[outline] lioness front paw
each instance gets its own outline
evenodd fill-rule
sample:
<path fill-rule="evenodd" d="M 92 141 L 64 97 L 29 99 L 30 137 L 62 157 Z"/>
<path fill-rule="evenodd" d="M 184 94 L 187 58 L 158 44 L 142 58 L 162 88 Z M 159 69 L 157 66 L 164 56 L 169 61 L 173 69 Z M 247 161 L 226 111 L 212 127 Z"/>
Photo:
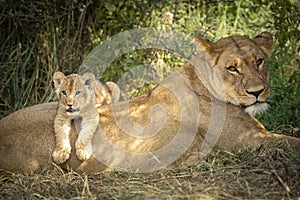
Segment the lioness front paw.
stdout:
<path fill-rule="evenodd" d="M 92 151 L 92 146 L 91 144 L 86 146 L 87 145 L 83 145 L 81 141 L 76 141 L 75 147 L 76 149 L 76 154 L 79 159 L 83 161 L 89 159 L 91 157 Z"/>
<path fill-rule="evenodd" d="M 64 163 L 69 157 L 71 152 L 71 147 L 67 147 L 65 148 L 55 149 L 52 155 L 54 162 L 60 163 Z"/>

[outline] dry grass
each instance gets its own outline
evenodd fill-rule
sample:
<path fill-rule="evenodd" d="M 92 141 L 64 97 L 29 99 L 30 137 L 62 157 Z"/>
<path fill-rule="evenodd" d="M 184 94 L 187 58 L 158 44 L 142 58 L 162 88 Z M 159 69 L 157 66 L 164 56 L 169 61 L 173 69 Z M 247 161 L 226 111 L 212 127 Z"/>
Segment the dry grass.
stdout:
<path fill-rule="evenodd" d="M 2 173 L 0 180 L 0 196 L 4 199 L 296 199 L 300 197 L 300 160 L 296 153 L 285 143 L 268 145 L 255 149 L 248 149 L 246 148 L 242 151 L 236 151 L 233 153 L 219 151 L 203 160 L 199 160 L 195 165 L 162 170 L 157 172 L 144 174 L 134 174 L 122 172 L 117 172 L 94 174 L 78 174 L 72 171 L 65 172 L 58 170 L 56 174 L 50 173 L 26 175 L 13 173 L 7 174 Z"/>

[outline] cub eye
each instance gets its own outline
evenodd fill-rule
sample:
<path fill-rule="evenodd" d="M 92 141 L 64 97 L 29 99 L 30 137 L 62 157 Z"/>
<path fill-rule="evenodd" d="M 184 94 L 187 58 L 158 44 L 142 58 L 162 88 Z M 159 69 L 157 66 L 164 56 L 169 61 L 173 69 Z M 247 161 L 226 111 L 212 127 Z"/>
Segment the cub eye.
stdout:
<path fill-rule="evenodd" d="M 76 91 L 75 94 L 75 96 L 77 96 L 81 94 L 81 91 Z"/>
<path fill-rule="evenodd" d="M 257 67 L 261 67 L 259 66 L 262 65 L 264 60 L 265 59 L 261 58 L 257 60 L 256 63 Z"/>
<path fill-rule="evenodd" d="M 65 97 L 67 95 L 66 91 L 61 91 L 61 92 Z"/>
<path fill-rule="evenodd" d="M 226 68 L 229 72 L 232 72 L 239 73 L 238 69 L 237 68 L 233 66 L 230 66 Z"/>

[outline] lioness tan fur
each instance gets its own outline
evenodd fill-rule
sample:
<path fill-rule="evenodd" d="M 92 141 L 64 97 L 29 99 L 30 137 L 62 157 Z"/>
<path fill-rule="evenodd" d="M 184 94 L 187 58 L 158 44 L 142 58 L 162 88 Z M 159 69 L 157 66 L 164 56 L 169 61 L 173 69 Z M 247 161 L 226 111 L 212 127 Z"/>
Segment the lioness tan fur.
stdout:
<path fill-rule="evenodd" d="M 92 73 L 86 73 L 81 76 L 77 74 L 71 74 L 67 76 L 60 72 L 56 72 L 53 77 L 54 86 L 59 102 L 57 112 L 54 122 L 55 140 L 55 149 L 52 154 L 54 162 L 63 163 L 68 159 L 71 152 L 71 147 L 69 139 L 69 135 L 70 133 L 72 120 L 76 120 L 80 121 L 80 130 L 75 145 L 77 157 L 81 160 L 85 160 L 89 159 L 92 153 L 92 140 L 95 132 L 98 127 L 99 115 L 96 108 L 98 106 L 112 103 L 113 99 L 112 93 L 104 83 L 97 81 Z M 120 96 L 114 97 L 114 101 L 118 101 L 119 97 Z M 110 85 L 114 85 L 114 83 L 109 83 Z"/>
<path fill-rule="evenodd" d="M 204 156 L 213 148 L 228 150 L 240 146 L 257 146 L 267 142 L 282 140 L 286 140 L 300 152 L 300 139 L 292 137 L 270 133 L 254 118 L 250 115 L 265 109 L 269 92 L 268 82 L 269 74 L 266 60 L 270 54 L 273 44 L 271 33 L 264 32 L 252 40 L 243 36 L 231 36 L 220 40 L 214 43 L 201 38 L 196 38 L 197 53 L 181 68 L 173 73 L 168 77 L 148 95 L 143 95 L 128 101 L 97 107 L 99 115 L 99 127 L 93 137 L 93 152 L 91 158 L 81 163 L 72 150 L 69 160 L 63 165 L 78 171 L 99 172 L 113 168 L 126 171 L 143 172 L 151 171 L 163 168 L 176 161 L 182 163 L 188 163 Z M 11 114 L 0 121 L 0 168 L 11 171 L 34 172 L 50 168 L 52 162 L 51 155 L 55 146 L 53 124 L 56 112 L 57 103 L 46 103 L 23 109 Z M 77 137 L 76 128 L 78 124 L 72 124 L 70 136 L 72 149 Z"/>

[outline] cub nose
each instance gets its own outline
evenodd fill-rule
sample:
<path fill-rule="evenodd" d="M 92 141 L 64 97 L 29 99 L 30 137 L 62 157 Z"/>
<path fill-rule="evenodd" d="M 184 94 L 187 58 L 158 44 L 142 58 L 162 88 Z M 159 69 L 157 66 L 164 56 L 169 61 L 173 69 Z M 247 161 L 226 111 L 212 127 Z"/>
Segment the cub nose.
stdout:
<path fill-rule="evenodd" d="M 68 103 L 67 105 L 71 108 L 73 104 Z"/>
<path fill-rule="evenodd" d="M 264 90 L 265 89 L 260 89 L 262 90 L 252 91 L 246 90 L 247 93 L 256 97 L 257 99 L 258 97 Z"/>

